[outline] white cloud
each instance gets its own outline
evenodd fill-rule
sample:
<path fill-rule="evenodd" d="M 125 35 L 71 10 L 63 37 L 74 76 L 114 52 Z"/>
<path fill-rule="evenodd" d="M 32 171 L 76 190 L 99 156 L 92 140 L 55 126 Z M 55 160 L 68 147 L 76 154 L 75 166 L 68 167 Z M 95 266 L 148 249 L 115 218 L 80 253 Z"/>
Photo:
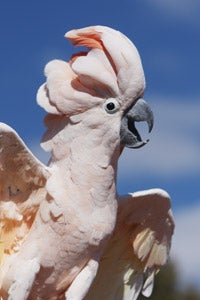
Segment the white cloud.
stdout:
<path fill-rule="evenodd" d="M 160 99 L 153 102 L 149 105 L 153 108 L 155 119 L 155 126 L 150 136 L 150 141 L 147 145 L 140 149 L 133 150 L 131 149 L 125 150 L 120 160 L 119 170 L 122 176 L 133 173 L 133 168 L 139 174 L 149 172 L 159 176 L 167 176 L 174 177 L 178 175 L 186 174 L 188 175 L 200 171 L 200 124 L 199 120 L 200 112 L 200 102 L 190 100 L 189 102 L 182 101 L 178 101 L 174 99 L 164 99 L 166 100 Z"/>
<path fill-rule="evenodd" d="M 162 13 L 173 16 L 173 17 L 178 18 L 184 21 L 192 23 L 199 21 L 199 14 L 200 4 L 199 0 L 154 0 L 149 2 L 149 4 L 153 5 L 159 9 Z"/>
<path fill-rule="evenodd" d="M 176 227 L 172 245 L 171 258 L 176 262 L 179 272 L 180 278 L 180 283 L 182 287 L 186 284 L 190 285 L 194 285 L 200 289 L 200 278 L 199 274 L 200 266 L 200 237 L 199 233 L 200 215 L 200 201 L 196 206 L 188 207 L 183 210 L 178 212 L 175 216 Z"/>

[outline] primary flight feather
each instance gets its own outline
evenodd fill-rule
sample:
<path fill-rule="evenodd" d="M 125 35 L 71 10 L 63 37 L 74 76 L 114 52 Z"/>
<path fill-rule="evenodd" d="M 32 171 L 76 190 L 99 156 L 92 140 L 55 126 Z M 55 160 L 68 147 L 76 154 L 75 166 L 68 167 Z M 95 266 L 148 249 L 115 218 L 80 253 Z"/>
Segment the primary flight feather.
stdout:
<path fill-rule="evenodd" d="M 47 130 L 42 139 L 42 148 L 52 153 L 49 165 L 45 166 L 37 160 L 24 144 L 13 129 L 4 124 L 0 125 L 0 282 L 0 295 L 2 300 L 65 300 L 136 299 L 141 291 L 147 298 L 152 292 L 154 276 L 162 265 L 166 263 L 169 253 L 174 224 L 170 206 L 170 199 L 167 193 L 159 189 L 134 193 L 123 197 L 118 196 L 116 190 L 117 165 L 118 159 L 124 147 L 139 148 L 145 144 L 135 126 L 135 122 L 146 121 L 150 132 L 153 126 L 153 113 L 142 98 L 145 88 L 145 80 L 141 61 L 137 50 L 130 40 L 120 32 L 104 26 L 93 26 L 81 29 L 69 31 L 65 36 L 76 46 L 86 46 L 89 50 L 73 55 L 70 61 L 52 60 L 45 68 L 46 81 L 40 88 L 37 95 L 37 101 L 48 113 L 44 120 Z"/>

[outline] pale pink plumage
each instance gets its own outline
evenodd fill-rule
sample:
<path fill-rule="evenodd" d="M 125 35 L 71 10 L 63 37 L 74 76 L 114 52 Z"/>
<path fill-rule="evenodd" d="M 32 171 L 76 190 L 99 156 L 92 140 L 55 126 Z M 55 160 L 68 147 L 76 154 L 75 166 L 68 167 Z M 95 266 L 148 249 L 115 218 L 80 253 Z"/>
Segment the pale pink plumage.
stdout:
<path fill-rule="evenodd" d="M 110 28 L 101 26 L 94 26 L 70 31 L 65 35 L 75 45 L 88 47 L 88 52 L 76 54 L 69 62 L 55 60 L 47 64 L 45 72 L 48 81 L 40 87 L 37 97 L 38 102 L 48 113 L 45 119 L 47 130 L 42 141 L 43 148 L 51 153 L 51 159 L 48 167 L 44 166 L 33 156 L 13 130 L 2 123 L 0 127 L 0 172 L 1 242 L 0 296 L 3 300 L 60 299 L 75 300 L 88 299 L 136 299 L 141 290 L 147 297 L 151 293 L 154 275 L 167 260 L 174 226 L 170 208 L 169 196 L 161 190 L 152 190 L 118 198 L 116 191 L 116 177 L 117 163 L 122 147 L 120 143 L 120 122 L 126 111 L 144 94 L 145 80 L 139 55 L 135 47 L 123 34 Z M 107 108 L 107 102 L 114 106 L 114 110 L 110 112 Z"/>

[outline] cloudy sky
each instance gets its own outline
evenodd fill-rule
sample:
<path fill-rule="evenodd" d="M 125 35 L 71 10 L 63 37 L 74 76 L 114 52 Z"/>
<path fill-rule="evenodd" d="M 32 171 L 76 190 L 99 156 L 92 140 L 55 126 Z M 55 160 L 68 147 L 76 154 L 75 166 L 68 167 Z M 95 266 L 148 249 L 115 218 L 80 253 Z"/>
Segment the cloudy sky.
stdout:
<path fill-rule="evenodd" d="M 153 109 L 155 117 L 155 126 L 147 146 L 138 150 L 126 150 L 120 159 L 119 168 L 118 189 L 120 193 L 125 193 L 155 187 L 166 189 L 171 196 L 174 213 L 177 226 L 173 243 L 172 256 L 176 260 L 180 270 L 182 282 L 193 283 L 200 287 L 200 237 L 199 233 L 200 213 L 200 192 L 199 188 L 200 166 L 200 98 L 200 20 L 199 16 L 200 6 L 199 0 L 109 0 L 94 1 L 90 0 L 81 1 L 55 0 L 42 1 L 9 0 L 0 2 L 0 96 L 0 120 L 14 127 L 36 155 L 45 160 L 46 156 L 39 149 L 39 142 L 44 129 L 42 120 L 45 113 L 36 105 L 35 96 L 38 88 L 44 80 L 43 69 L 46 63 L 52 59 L 57 58 L 68 60 L 73 50 L 64 36 L 65 32 L 73 28 L 78 28 L 90 25 L 106 25 L 122 31 L 135 43 L 141 55 L 146 76 L 147 86 L 145 98 Z"/>

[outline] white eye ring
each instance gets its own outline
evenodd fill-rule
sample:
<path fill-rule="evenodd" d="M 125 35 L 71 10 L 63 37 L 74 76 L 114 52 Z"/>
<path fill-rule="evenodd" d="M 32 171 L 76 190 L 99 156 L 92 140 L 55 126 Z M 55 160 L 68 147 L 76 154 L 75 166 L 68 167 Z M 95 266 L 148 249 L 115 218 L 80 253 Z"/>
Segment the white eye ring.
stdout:
<path fill-rule="evenodd" d="M 120 106 L 118 101 L 114 98 L 110 98 L 106 100 L 103 106 L 106 112 L 110 114 L 112 114 L 119 110 L 119 108 Z"/>

